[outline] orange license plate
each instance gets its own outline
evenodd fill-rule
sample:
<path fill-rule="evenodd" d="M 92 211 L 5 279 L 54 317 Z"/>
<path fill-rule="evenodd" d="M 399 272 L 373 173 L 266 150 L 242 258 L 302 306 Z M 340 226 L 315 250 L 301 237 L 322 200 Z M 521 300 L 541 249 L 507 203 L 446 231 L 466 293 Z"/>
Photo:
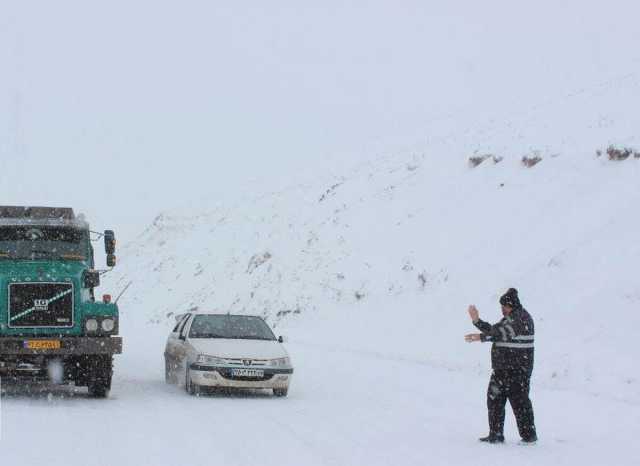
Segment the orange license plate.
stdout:
<path fill-rule="evenodd" d="M 61 344 L 60 340 L 28 340 L 24 342 L 24 347 L 27 349 L 44 350 L 61 349 Z"/>

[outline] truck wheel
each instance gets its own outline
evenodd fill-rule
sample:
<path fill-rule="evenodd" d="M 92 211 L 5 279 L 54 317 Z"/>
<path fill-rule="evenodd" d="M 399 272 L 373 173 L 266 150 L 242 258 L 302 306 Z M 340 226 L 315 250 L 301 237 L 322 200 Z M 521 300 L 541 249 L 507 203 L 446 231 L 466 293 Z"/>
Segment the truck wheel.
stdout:
<path fill-rule="evenodd" d="M 104 398 L 108 397 L 111 387 L 113 370 L 112 361 L 112 356 L 110 355 L 105 356 L 99 355 L 92 358 L 92 366 L 88 384 L 89 397 L 98 398 Z"/>
<path fill-rule="evenodd" d="M 186 373 L 185 387 L 187 392 L 191 395 L 192 395 L 196 396 L 200 394 L 200 386 L 196 384 L 195 384 L 191 381 L 190 370 L 191 369 L 187 368 Z"/>
<path fill-rule="evenodd" d="M 288 394 L 288 388 L 283 388 L 285 389 L 273 389 L 273 392 L 274 396 L 279 397 L 286 397 Z"/>

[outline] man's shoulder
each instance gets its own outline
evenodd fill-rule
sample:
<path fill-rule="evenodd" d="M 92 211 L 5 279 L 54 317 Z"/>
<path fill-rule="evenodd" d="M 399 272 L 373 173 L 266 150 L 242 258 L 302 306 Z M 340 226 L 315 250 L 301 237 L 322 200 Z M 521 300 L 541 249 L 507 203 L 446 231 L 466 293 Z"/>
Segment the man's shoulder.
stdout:
<path fill-rule="evenodd" d="M 531 315 L 526 309 L 522 308 L 520 308 L 517 313 L 514 313 L 514 318 L 521 321 L 526 322 L 533 322 L 533 319 Z"/>

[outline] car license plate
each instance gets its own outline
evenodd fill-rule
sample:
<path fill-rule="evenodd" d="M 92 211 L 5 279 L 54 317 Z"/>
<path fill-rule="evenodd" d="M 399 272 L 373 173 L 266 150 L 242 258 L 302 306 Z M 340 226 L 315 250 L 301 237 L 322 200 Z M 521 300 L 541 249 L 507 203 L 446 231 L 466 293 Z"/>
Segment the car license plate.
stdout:
<path fill-rule="evenodd" d="M 233 377 L 262 377 L 264 376 L 264 372 L 263 370 L 251 369 L 233 369 L 232 368 L 231 373 Z"/>
<path fill-rule="evenodd" d="M 24 342 L 24 348 L 29 349 L 43 350 L 61 349 L 61 344 L 60 340 L 28 340 Z"/>

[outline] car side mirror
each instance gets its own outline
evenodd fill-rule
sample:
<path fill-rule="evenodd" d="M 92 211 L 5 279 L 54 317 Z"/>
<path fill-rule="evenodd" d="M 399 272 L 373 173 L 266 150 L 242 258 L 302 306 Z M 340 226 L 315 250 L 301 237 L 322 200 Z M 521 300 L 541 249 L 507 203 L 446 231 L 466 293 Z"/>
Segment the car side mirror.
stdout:
<path fill-rule="evenodd" d="M 83 278 L 83 284 L 84 288 L 94 288 L 100 286 L 100 275 L 98 271 L 92 270 L 85 270 Z"/>
<path fill-rule="evenodd" d="M 278 338 L 278 342 L 281 343 L 286 343 L 288 342 L 288 338 L 283 336 L 279 336 Z"/>

